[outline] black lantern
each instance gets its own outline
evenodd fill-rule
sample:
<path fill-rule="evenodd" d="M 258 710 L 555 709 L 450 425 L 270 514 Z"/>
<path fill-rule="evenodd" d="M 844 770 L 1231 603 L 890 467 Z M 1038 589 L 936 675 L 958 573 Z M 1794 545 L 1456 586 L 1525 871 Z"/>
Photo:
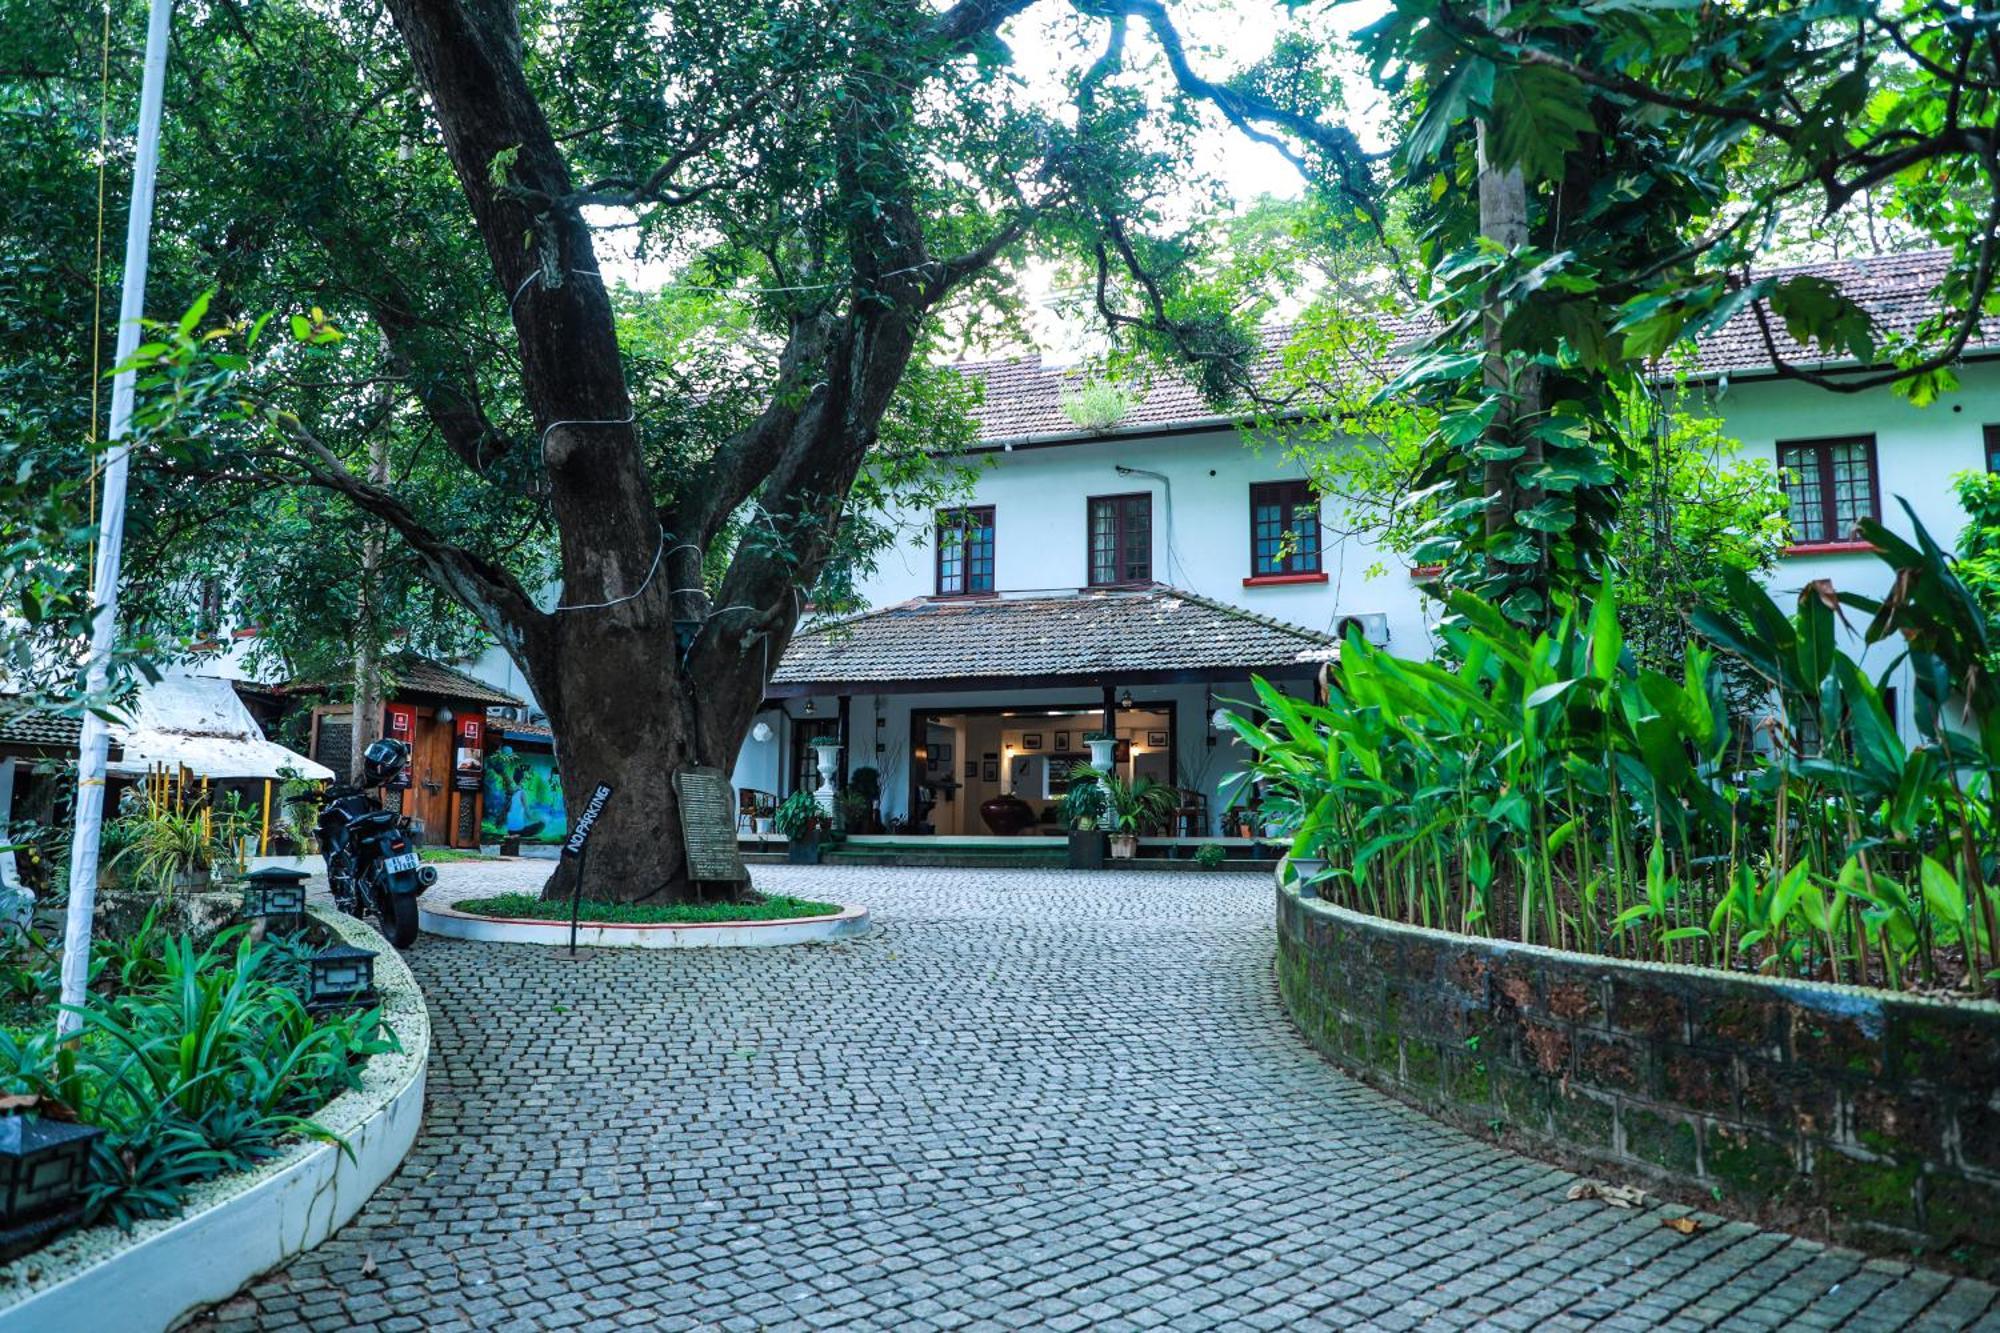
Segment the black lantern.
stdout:
<path fill-rule="evenodd" d="M 1119 709 L 1127 711 L 1133 710 L 1135 706 L 1134 696 L 1129 688 L 1123 691 L 1118 701 Z"/>
<path fill-rule="evenodd" d="M 310 957 L 306 1000 L 308 1009 L 316 1012 L 360 1008 L 374 1003 L 377 997 L 373 984 L 373 963 L 375 952 L 343 944 L 336 944 Z"/>
<path fill-rule="evenodd" d="M 246 917 L 295 919 L 304 913 L 307 875 L 301 871 L 272 867 L 250 872 L 246 877 L 242 912 Z"/>
<path fill-rule="evenodd" d="M 0 1116 L 0 1261 L 40 1247 L 53 1233 L 78 1221 L 92 1142 L 105 1132 L 96 1126 L 45 1120 L 30 1114 Z"/>

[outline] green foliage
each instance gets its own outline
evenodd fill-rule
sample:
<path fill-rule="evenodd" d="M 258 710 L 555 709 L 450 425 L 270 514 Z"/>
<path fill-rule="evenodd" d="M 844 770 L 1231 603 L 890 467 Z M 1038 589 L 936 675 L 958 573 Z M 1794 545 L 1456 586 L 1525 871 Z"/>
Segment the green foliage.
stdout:
<path fill-rule="evenodd" d="M 1205 844 L 1196 851 L 1194 859 L 1199 866 L 1206 870 L 1219 869 L 1227 859 L 1227 850 L 1219 844 Z"/>
<path fill-rule="evenodd" d="M 797 840 L 817 829 L 825 828 L 827 821 L 826 816 L 812 792 L 802 789 L 793 792 L 779 804 L 773 817 L 774 830 L 789 840 Z"/>
<path fill-rule="evenodd" d="M 1106 786 L 1101 781 L 1099 772 L 1089 764 L 1079 762 L 1071 769 L 1068 786 L 1057 803 L 1059 817 L 1066 828 L 1077 831 L 1093 831 L 1105 824 L 1110 816 L 1110 804 Z"/>
<path fill-rule="evenodd" d="M 117 851 L 107 860 L 110 867 L 129 867 L 136 881 L 166 896 L 186 881 L 205 879 L 215 867 L 235 858 L 240 840 L 257 829 L 253 816 L 230 793 L 214 801 L 204 792 L 189 796 L 183 787 L 148 782 L 128 790 L 115 825 Z"/>
<path fill-rule="evenodd" d="M 376 1013 L 317 1017 L 307 1012 L 296 991 L 311 944 L 301 939 L 252 943 L 244 927 L 232 927 L 201 947 L 188 937 L 163 937 L 150 915 L 144 929 L 128 940 L 93 941 L 94 996 L 73 1049 L 55 1042 L 52 1001 L 29 1023 L 0 1030 L 0 1095 L 38 1098 L 107 1131 L 94 1150 L 86 1196 L 86 1222 L 109 1220 L 121 1226 L 177 1211 L 191 1186 L 220 1173 L 250 1168 L 299 1136 L 339 1141 L 309 1118 L 332 1097 L 359 1084 L 359 1067 L 372 1055 L 397 1049 Z"/>
<path fill-rule="evenodd" d="M 838 905 L 775 895 L 754 902 L 678 903 L 610 903 L 585 900 L 579 904 L 580 921 L 603 924 L 690 924 L 741 921 L 759 921 L 828 916 L 844 910 Z M 455 907 L 478 915 L 567 922 L 571 917 L 568 899 L 548 900 L 528 894 L 504 894 L 491 897 L 459 900 Z"/>
<path fill-rule="evenodd" d="M 1112 772 L 1099 778 L 1104 794 L 1104 819 L 1112 830 L 1122 834 L 1145 834 L 1166 826 L 1179 802 L 1179 794 L 1175 788 L 1144 775 L 1128 782 Z"/>
<path fill-rule="evenodd" d="M 1414 923 L 1592 952 L 1896 986 L 1950 982 L 1985 993 L 1997 976 L 1991 782 L 2000 765 L 2000 696 L 1983 670 L 1987 623 L 1946 557 L 1921 530 L 1912 544 L 1872 524 L 1867 533 L 1897 572 L 1897 593 L 1881 604 L 1814 584 L 1788 617 L 1746 573 L 1724 570 L 1725 597 L 1695 613 L 1698 634 L 1677 677 L 1638 662 L 1618 626 L 1616 590 L 1608 586 L 1541 632 L 1526 630 L 1475 597 L 1454 596 L 1456 623 L 1445 630 L 1458 668 L 1399 659 L 1351 638 L 1324 708 L 1258 684 L 1260 720 L 1230 719 L 1258 756 L 1250 773 L 1295 835 L 1294 853 L 1329 858 L 1321 896 Z M 1836 611 L 1843 602 L 1872 612 L 1868 641 L 1902 636 L 1919 686 L 1917 746 L 1903 744 L 1879 689 L 1835 643 Z M 1770 751 L 1729 725 L 1718 652 L 1764 685 Z"/>
<path fill-rule="evenodd" d="M 1978 601 L 1991 623 L 2000 623 L 2000 473 L 1981 471 L 1962 473 L 1953 478 L 1953 488 L 1958 501 L 1968 518 L 1957 539 L 1957 574 Z"/>

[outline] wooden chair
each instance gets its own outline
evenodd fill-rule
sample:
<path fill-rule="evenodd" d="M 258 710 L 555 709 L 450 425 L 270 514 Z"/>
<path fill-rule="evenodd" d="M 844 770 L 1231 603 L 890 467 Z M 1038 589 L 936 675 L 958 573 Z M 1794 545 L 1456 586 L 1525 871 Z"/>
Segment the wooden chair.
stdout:
<path fill-rule="evenodd" d="M 1206 794 L 1197 790 L 1181 789 L 1173 823 L 1175 835 L 1182 837 L 1208 837 L 1208 811 Z"/>

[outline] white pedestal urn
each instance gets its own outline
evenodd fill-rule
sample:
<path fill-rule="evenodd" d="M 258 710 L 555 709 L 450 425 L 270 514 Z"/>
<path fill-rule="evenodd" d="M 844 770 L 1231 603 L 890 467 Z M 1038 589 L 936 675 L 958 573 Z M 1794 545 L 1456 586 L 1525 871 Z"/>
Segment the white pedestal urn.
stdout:
<path fill-rule="evenodd" d="M 1086 741 L 1091 753 L 1090 765 L 1101 774 L 1108 775 L 1115 764 L 1116 746 L 1117 742 L 1115 737 L 1090 738 Z"/>
<path fill-rule="evenodd" d="M 823 812 L 831 819 L 834 813 L 837 790 L 834 782 L 841 746 L 833 742 L 814 742 L 812 746 L 816 756 L 817 768 L 821 781 L 814 795 Z"/>

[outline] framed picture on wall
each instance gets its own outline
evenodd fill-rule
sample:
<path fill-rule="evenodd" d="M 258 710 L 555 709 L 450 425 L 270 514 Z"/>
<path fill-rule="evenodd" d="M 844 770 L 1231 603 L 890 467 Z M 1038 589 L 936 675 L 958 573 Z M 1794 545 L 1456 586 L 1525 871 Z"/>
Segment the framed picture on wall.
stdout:
<path fill-rule="evenodd" d="M 997 758 L 988 756 L 983 762 L 982 769 L 982 780 L 989 783 L 999 781 L 999 766 Z"/>
<path fill-rule="evenodd" d="M 1041 733 L 1022 733 L 1022 750 L 1027 751 L 1037 751 L 1043 749 L 1043 737 Z"/>
<path fill-rule="evenodd" d="M 1169 743 L 1169 733 L 1164 730 L 1149 730 L 1146 734 L 1146 743 L 1149 748 L 1165 748 Z"/>
<path fill-rule="evenodd" d="M 1070 733 L 1066 731 L 1055 731 L 1053 735 L 1052 748 L 1059 753 L 1067 753 L 1070 748 Z"/>
<path fill-rule="evenodd" d="M 979 760 L 968 758 L 964 763 L 964 778 L 969 780 L 977 778 L 979 773 Z"/>
<path fill-rule="evenodd" d="M 954 757 L 954 747 L 949 743 L 936 743 L 931 746 L 931 757 L 936 764 L 949 769 Z"/>

